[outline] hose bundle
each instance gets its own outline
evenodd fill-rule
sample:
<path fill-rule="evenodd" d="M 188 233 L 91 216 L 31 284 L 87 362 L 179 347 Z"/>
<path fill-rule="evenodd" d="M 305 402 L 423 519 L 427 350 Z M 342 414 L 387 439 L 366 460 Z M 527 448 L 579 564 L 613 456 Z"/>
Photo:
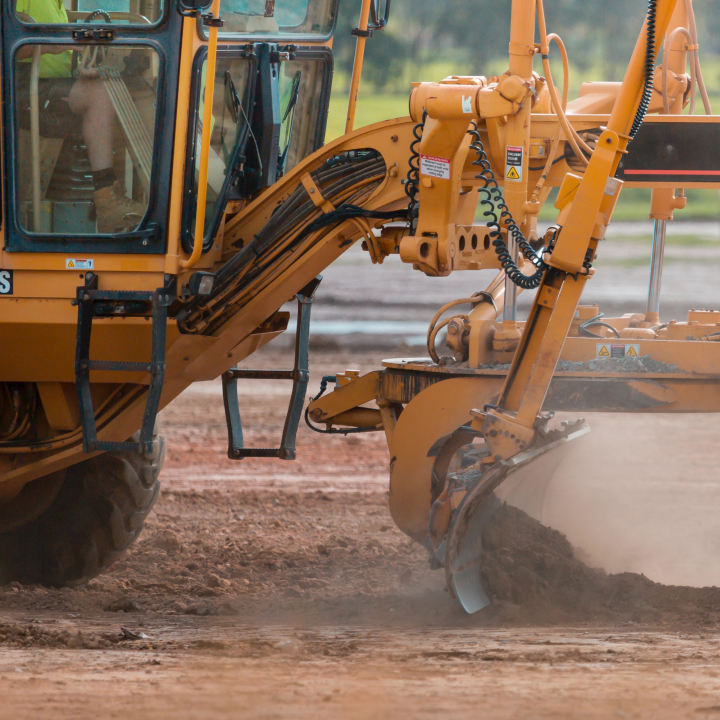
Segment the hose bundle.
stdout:
<path fill-rule="evenodd" d="M 276 209 L 265 225 L 247 245 L 223 265 L 216 274 L 211 296 L 193 298 L 177 316 L 178 323 L 184 332 L 212 334 L 243 306 L 283 272 L 324 235 L 323 230 L 353 218 L 406 219 L 406 211 L 384 212 L 366 210 L 361 207 L 370 197 L 386 176 L 386 163 L 376 150 L 354 150 L 331 158 L 309 175 L 322 194 L 336 209 L 326 214 L 316 206 L 302 184 Z"/>

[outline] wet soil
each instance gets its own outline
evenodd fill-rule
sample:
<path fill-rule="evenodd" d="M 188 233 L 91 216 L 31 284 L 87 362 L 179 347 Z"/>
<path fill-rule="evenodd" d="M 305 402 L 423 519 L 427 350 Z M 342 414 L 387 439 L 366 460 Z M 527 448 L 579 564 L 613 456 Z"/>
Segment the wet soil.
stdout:
<path fill-rule="evenodd" d="M 542 524 L 518 509 L 502 503 L 483 532 L 483 579 L 486 590 L 493 603 L 485 614 L 494 618 L 522 622 L 610 622 L 652 624 L 681 623 L 720 628 L 720 589 L 715 587 L 698 588 L 661 585 L 638 573 L 607 574 L 603 569 L 589 567 L 583 560 L 583 551 L 573 547 L 563 534 Z"/>
<path fill-rule="evenodd" d="M 63 590 L 11 587 L 0 590 L 0 718 L 303 718 L 477 718 L 479 714 L 495 718 L 717 718 L 720 687 L 720 627 L 714 615 L 704 617 L 682 607 L 666 616 L 636 615 L 638 586 L 590 570 L 576 559 L 561 536 L 548 537 L 531 522 L 519 527 L 512 513 L 498 513 L 496 556 L 509 551 L 509 587 L 526 595 L 503 599 L 495 571 L 497 603 L 473 617 L 463 614 L 445 591 L 443 573 L 429 571 L 424 551 L 404 539 L 390 524 L 385 493 L 167 491 L 137 546 L 105 576 L 82 588 Z M 508 544 L 505 523 L 519 529 L 522 540 Z M 621 603 L 618 610 L 598 605 L 598 597 Z M 547 551 L 550 561 L 540 569 L 535 555 Z M 532 566 L 533 582 L 522 576 Z M 487 537 L 489 568 L 492 538 Z M 553 561 L 562 572 L 550 572 Z"/>
<path fill-rule="evenodd" d="M 382 435 L 325 438 L 303 428 L 298 435 L 298 461 L 227 461 L 221 396 L 217 385 L 208 383 L 182 396 L 162 413 L 169 449 L 161 496 L 138 543 L 108 573 L 79 588 L 58 590 L 16 586 L 0 588 L 0 718 L 7 718 L 313 718 L 710 718 L 720 716 L 720 602 L 712 590 L 660 586 L 638 575 L 607 575 L 584 564 L 566 539 L 507 508 L 499 510 L 484 539 L 486 580 L 494 604 L 474 617 L 464 614 L 446 591 L 443 572 L 430 570 L 426 552 L 395 529 L 387 508 L 387 449 Z M 264 446 L 279 435 L 287 397 L 268 386 L 256 383 L 242 395 L 247 441 Z M 365 371 L 375 365 L 369 356 L 335 354 L 317 357 L 312 378 L 350 367 Z M 264 359 L 281 367 L 288 358 L 269 354 Z"/>

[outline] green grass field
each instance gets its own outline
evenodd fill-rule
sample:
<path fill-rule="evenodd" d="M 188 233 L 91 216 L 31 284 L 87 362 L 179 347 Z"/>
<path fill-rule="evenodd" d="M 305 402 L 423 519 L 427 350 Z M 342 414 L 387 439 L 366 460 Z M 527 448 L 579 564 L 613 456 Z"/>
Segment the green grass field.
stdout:
<path fill-rule="evenodd" d="M 408 115 L 408 95 L 396 94 L 374 94 L 370 92 L 363 93 L 361 89 L 355 120 L 355 129 L 383 120 Z M 333 94 L 331 97 L 326 135 L 326 142 L 341 136 L 344 132 L 346 118 L 347 114 L 348 98 L 346 94 Z"/>
<path fill-rule="evenodd" d="M 359 128 L 386 119 L 408 115 L 408 94 L 374 93 L 370 90 L 361 90 L 356 115 L 355 127 Z M 720 220 L 720 196 L 717 190 L 691 190 L 686 191 L 688 202 L 686 209 L 675 213 L 676 220 Z M 616 221 L 648 220 L 651 190 L 628 188 L 623 191 L 613 216 Z M 343 135 L 347 110 L 348 96 L 343 92 L 334 92 L 331 97 L 326 136 L 326 142 Z M 541 220 L 552 221 L 556 216 L 556 212 L 549 201 L 539 216 Z M 715 104 L 720 106 L 720 100 L 715 99 Z"/>
<path fill-rule="evenodd" d="M 677 220 L 720 220 L 720 196 L 716 190 L 687 189 L 686 193 L 688 200 L 686 208 L 682 210 L 676 210 L 673 217 Z M 650 189 L 625 188 L 621 194 L 613 215 L 613 221 L 636 221 L 649 219 L 649 213 L 651 194 Z M 545 221 L 551 221 L 556 218 L 557 212 L 553 206 L 556 191 L 552 191 L 550 201 L 545 204 L 538 218 Z"/>

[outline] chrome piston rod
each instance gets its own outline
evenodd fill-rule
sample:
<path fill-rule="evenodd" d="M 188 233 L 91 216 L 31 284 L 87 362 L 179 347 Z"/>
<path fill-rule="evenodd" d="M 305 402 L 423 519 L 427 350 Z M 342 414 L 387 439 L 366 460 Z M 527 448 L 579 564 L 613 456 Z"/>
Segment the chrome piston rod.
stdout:
<path fill-rule="evenodd" d="M 666 225 L 667 221 L 663 219 L 655 219 L 654 225 L 650 275 L 648 296 L 647 311 L 648 314 L 659 314 L 660 294 L 666 232 Z"/>

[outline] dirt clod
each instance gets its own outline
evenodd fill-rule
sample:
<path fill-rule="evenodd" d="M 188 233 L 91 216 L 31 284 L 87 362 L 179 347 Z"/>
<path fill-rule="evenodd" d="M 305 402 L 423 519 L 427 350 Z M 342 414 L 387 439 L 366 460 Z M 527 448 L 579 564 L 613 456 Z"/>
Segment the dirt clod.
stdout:
<path fill-rule="evenodd" d="M 154 540 L 154 546 L 169 553 L 173 553 L 178 552 L 182 549 L 182 545 L 176 534 L 170 530 L 165 530 L 157 534 Z"/>
<path fill-rule="evenodd" d="M 139 612 L 141 609 L 138 603 L 130 598 L 123 596 L 115 598 L 106 604 L 103 609 L 107 612 Z"/>

